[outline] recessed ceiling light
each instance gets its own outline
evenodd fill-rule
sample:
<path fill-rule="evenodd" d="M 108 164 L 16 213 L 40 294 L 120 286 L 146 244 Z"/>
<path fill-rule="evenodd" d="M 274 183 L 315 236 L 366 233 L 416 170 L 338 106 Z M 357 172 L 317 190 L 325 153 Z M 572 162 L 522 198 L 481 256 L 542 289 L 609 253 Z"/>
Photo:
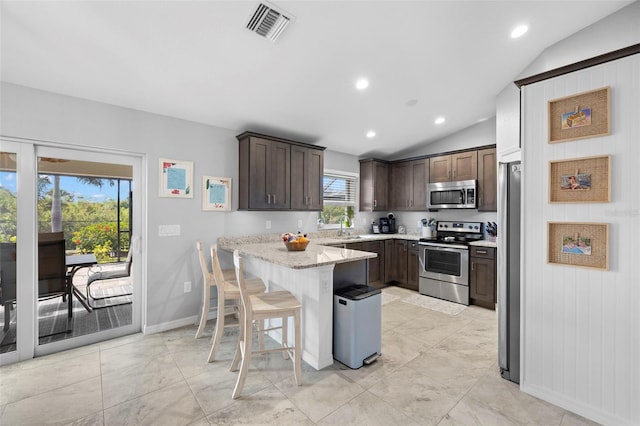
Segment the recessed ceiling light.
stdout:
<path fill-rule="evenodd" d="M 366 135 L 367 138 L 372 138 L 376 136 L 376 132 L 372 130 L 371 130 L 367 132 Z"/>
<path fill-rule="evenodd" d="M 357 81 L 355 86 L 358 90 L 362 90 L 366 89 L 369 85 L 369 81 L 366 79 L 362 78 Z"/>
<path fill-rule="evenodd" d="M 436 124 L 441 124 L 445 122 L 445 118 L 443 117 L 439 117 L 434 120 L 435 125 Z"/>
<path fill-rule="evenodd" d="M 518 38 L 525 34 L 528 30 L 528 26 L 524 25 L 521 25 L 514 28 L 511 33 L 511 38 Z"/>

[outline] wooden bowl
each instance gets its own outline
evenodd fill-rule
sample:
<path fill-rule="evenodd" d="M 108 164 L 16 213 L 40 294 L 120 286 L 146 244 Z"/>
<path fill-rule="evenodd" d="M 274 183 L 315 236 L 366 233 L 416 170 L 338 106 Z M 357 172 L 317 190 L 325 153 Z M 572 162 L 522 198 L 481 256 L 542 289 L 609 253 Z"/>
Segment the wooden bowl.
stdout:
<path fill-rule="evenodd" d="M 284 242 L 285 245 L 288 251 L 304 251 L 310 242 L 308 241 L 304 242 Z"/>

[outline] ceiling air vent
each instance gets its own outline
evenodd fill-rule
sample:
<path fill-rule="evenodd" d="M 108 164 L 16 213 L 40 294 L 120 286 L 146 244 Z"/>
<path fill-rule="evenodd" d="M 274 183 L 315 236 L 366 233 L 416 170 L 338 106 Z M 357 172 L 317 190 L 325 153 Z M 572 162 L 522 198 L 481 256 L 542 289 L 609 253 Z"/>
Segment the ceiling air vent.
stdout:
<path fill-rule="evenodd" d="M 284 15 L 283 11 L 277 11 L 274 7 L 264 3 L 259 3 L 255 11 L 247 24 L 248 29 L 274 42 L 275 42 L 289 23 L 290 22 L 290 18 Z"/>

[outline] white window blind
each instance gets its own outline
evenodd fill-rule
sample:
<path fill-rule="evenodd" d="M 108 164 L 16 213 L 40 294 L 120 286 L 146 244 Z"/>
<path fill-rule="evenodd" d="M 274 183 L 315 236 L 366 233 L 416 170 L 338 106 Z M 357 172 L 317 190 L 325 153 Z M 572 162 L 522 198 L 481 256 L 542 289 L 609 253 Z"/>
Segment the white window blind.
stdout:
<path fill-rule="evenodd" d="M 323 198 L 325 206 L 326 205 L 356 206 L 357 186 L 357 177 L 331 172 L 325 172 L 323 179 Z"/>

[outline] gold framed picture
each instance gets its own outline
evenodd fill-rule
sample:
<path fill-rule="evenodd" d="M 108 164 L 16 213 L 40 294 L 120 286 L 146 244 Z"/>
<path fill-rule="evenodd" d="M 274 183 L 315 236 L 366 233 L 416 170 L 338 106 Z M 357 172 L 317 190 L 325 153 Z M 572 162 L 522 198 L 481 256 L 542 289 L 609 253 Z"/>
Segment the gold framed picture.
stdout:
<path fill-rule="evenodd" d="M 555 160 L 549 161 L 549 203 L 578 203 L 601 202 L 611 202 L 611 155 L 587 157 L 563 160 Z"/>
<path fill-rule="evenodd" d="M 548 118 L 549 134 L 548 143 L 556 143 L 607 135 L 610 133 L 610 87 L 603 88 L 548 101 Z"/>
<path fill-rule="evenodd" d="M 555 222 L 548 222 L 548 263 L 604 270 L 608 270 L 609 266 L 608 244 L 609 238 L 609 224 L 605 223 Z"/>

